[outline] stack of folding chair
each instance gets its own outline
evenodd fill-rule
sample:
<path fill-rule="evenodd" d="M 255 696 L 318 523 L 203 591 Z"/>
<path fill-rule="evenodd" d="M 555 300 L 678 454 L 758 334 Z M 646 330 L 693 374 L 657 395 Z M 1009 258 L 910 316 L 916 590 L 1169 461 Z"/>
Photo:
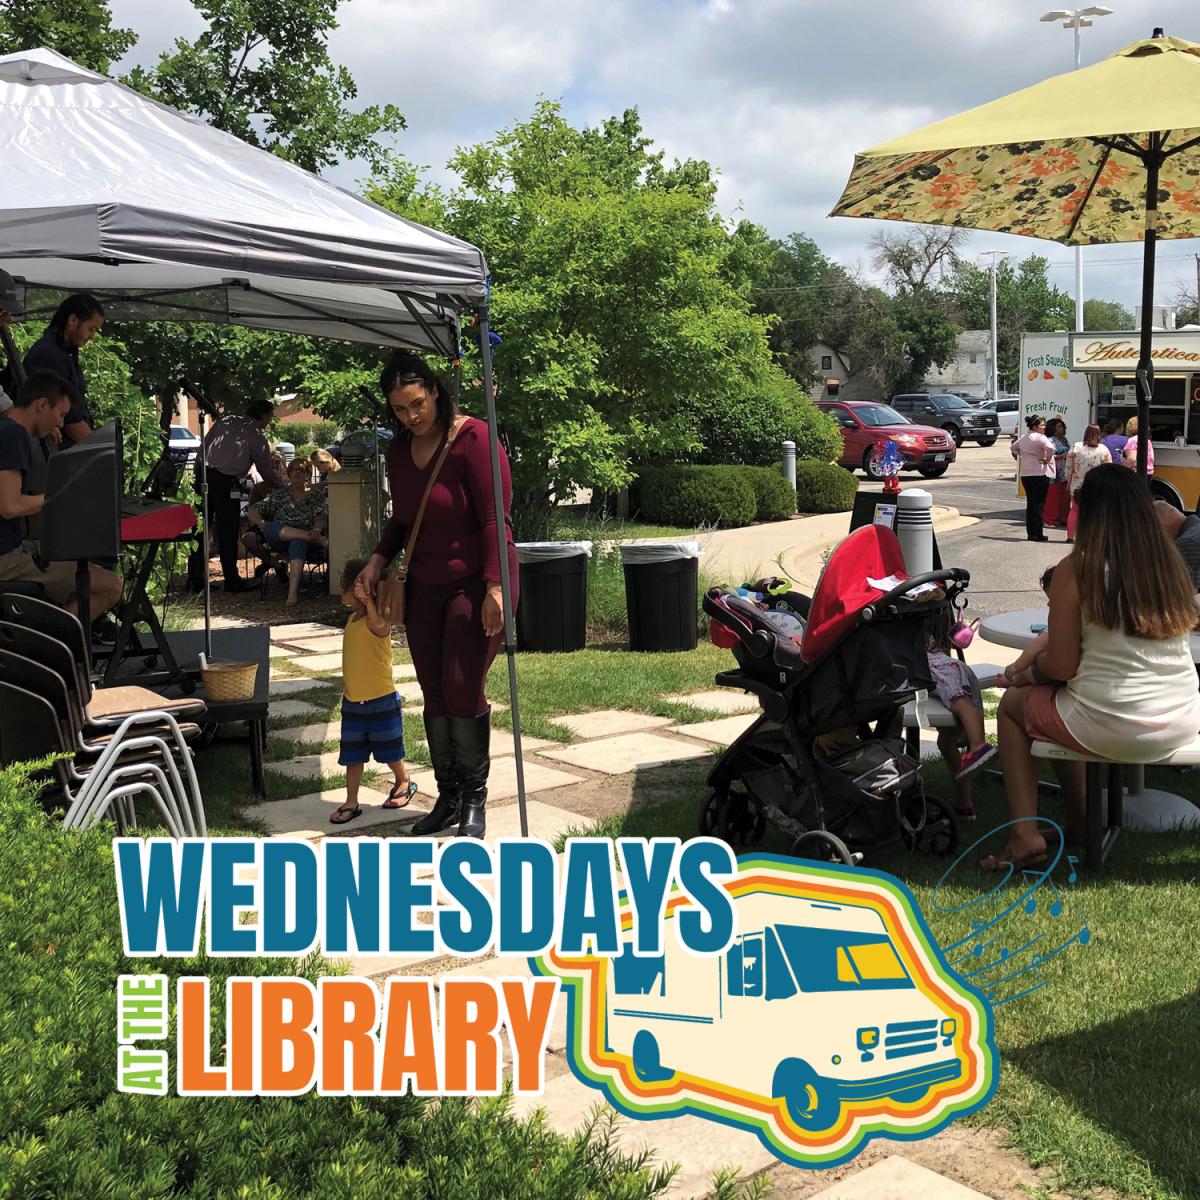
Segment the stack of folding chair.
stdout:
<path fill-rule="evenodd" d="M 206 836 L 207 828 L 189 743 L 199 735 L 199 726 L 187 720 L 204 714 L 204 702 L 194 698 L 168 699 L 142 688 L 126 686 L 93 690 L 86 666 L 83 631 L 77 619 L 54 606 L 32 598 L 0 595 L 0 760 L 0 765 L 58 754 L 51 778 L 51 797 L 65 808 L 64 827 L 89 827 L 110 811 L 122 831 L 136 827 L 134 796 L 149 796 L 173 836 Z"/>

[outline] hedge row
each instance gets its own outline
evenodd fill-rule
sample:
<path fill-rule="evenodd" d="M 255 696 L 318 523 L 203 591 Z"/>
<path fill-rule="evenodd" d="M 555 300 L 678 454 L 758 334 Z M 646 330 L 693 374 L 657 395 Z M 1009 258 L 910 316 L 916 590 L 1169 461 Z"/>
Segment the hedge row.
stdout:
<path fill-rule="evenodd" d="M 775 467 L 673 465 L 641 468 L 632 498 L 644 522 L 684 527 L 715 526 L 726 528 L 745 526 L 757 520 L 772 521 L 786 519 L 796 511 L 795 496 L 788 482 Z"/>
<path fill-rule="evenodd" d="M 811 461 L 799 461 L 797 465 L 797 510 L 803 513 L 828 513 L 848 511 L 853 508 L 855 496 L 858 489 L 858 480 L 852 473 L 834 464 Z"/>
<path fill-rule="evenodd" d="M 332 443 L 338 432 L 338 425 L 335 421 L 322 420 L 315 422 L 282 421 L 277 425 L 272 440 L 276 442 L 283 441 L 294 445 L 311 444 L 317 447 L 323 447 Z"/>
<path fill-rule="evenodd" d="M 504 1099 L 427 1101 L 409 1096 L 387 1099 L 308 1097 L 297 1099 L 138 1097 L 116 1092 L 115 982 L 122 971 L 163 972 L 170 978 L 198 972 L 212 977 L 213 996 L 222 996 L 227 975 L 315 974 L 317 963 L 262 959 L 128 960 L 123 958 L 109 826 L 69 834 L 37 807 L 34 788 L 13 769 L 0 772 L 0 1130 L 0 1195 L 26 1198 L 147 1200 L 164 1197 L 315 1198 L 369 1200 L 524 1198 L 531 1200 L 648 1200 L 662 1193 L 672 1174 L 620 1154 L 604 1126 L 568 1139 L 551 1132 L 540 1119 L 517 1120 Z"/>

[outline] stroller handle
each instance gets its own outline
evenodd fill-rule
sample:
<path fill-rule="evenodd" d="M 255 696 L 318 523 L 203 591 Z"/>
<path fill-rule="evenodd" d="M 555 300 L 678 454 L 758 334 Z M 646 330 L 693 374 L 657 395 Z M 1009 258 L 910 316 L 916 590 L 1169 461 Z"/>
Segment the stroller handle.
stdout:
<path fill-rule="evenodd" d="M 861 615 L 864 621 L 871 621 L 879 609 L 893 603 L 915 588 L 931 583 L 954 583 L 967 584 L 970 580 L 970 572 L 963 568 L 950 568 L 939 571 L 928 572 L 909 578 L 876 601 L 864 608 Z"/>

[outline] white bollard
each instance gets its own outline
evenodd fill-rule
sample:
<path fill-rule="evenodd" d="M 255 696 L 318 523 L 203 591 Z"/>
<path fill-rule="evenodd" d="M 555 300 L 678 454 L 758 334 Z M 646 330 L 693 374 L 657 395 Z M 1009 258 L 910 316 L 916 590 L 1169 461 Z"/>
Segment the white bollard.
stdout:
<path fill-rule="evenodd" d="M 930 493 L 922 489 L 906 489 L 898 496 L 895 529 L 904 557 L 907 572 L 911 577 L 933 571 L 933 543 L 932 498 Z"/>
<path fill-rule="evenodd" d="M 794 489 L 796 485 L 796 447 L 794 441 L 786 440 L 782 443 L 783 455 L 783 474 Z"/>

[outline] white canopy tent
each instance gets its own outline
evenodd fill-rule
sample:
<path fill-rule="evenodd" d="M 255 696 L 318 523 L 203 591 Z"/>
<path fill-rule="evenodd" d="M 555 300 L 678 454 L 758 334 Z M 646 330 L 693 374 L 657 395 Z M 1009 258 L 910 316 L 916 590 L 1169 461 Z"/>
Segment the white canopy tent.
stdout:
<path fill-rule="evenodd" d="M 44 48 L 0 57 L 0 267 L 16 282 L 15 317 L 49 316 L 63 292 L 87 291 L 98 296 L 113 320 L 162 320 L 224 323 L 410 348 L 457 357 L 460 314 L 471 312 L 478 321 L 497 508 L 501 512 L 499 457 L 488 329 L 488 272 L 482 252 L 468 243 L 405 220 L 284 160 L 157 102 Z M 510 582 L 506 556 L 500 556 L 522 831 L 527 833 Z"/>

